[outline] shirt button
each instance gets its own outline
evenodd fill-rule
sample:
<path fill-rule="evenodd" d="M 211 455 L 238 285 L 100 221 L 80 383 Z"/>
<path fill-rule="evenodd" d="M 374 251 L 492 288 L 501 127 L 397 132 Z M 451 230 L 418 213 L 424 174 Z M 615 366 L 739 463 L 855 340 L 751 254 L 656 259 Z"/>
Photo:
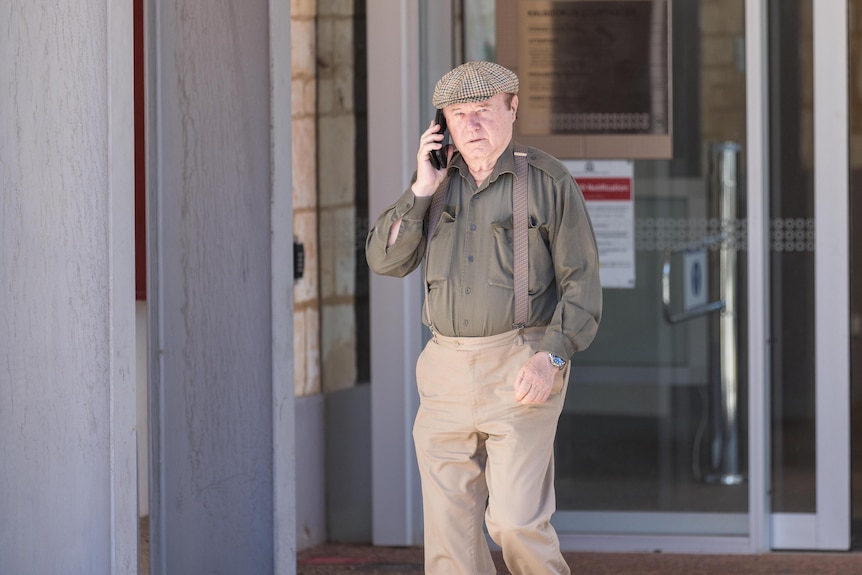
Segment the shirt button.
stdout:
<path fill-rule="evenodd" d="M 469 295 L 471 292 L 472 291 L 469 287 L 465 289 L 465 293 Z"/>
<path fill-rule="evenodd" d="M 469 320 L 464 320 L 463 323 L 464 326 L 468 326 L 469 324 Z"/>
<path fill-rule="evenodd" d="M 474 256 L 468 256 L 467 259 L 468 262 L 472 263 L 474 260 Z"/>
<path fill-rule="evenodd" d="M 477 227 L 475 224 L 471 224 L 470 226 L 470 230 L 472 231 L 476 231 Z"/>

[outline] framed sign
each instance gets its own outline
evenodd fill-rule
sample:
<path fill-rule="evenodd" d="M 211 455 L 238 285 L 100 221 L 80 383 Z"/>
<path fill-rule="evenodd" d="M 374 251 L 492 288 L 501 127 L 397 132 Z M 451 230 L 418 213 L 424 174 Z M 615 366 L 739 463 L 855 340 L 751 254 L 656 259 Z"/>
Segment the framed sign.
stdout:
<path fill-rule="evenodd" d="M 671 43 L 671 0 L 497 0 L 497 62 L 515 71 L 520 79 L 518 120 L 515 125 L 515 138 L 522 143 L 540 148 L 562 159 L 672 158 Z"/>

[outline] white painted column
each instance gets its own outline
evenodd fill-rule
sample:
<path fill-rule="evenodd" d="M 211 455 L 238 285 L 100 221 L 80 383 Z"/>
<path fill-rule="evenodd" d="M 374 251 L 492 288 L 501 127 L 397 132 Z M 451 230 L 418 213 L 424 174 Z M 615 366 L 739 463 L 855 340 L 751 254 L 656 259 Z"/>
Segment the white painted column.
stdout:
<path fill-rule="evenodd" d="M 151 390 L 154 478 L 151 505 L 152 573 L 290 573 L 295 571 L 293 440 L 292 318 L 284 316 L 292 311 L 289 97 L 289 3 L 266 0 L 231 0 L 216 3 L 181 0 L 149 3 L 150 222 Z"/>
<path fill-rule="evenodd" d="M 816 231 L 815 278 L 816 436 L 817 504 L 816 549 L 849 550 L 851 545 L 850 384 L 850 286 L 849 159 L 849 141 L 848 74 L 850 69 L 848 43 L 848 0 L 823 0 L 812 3 L 814 26 L 814 65 L 815 227 Z"/>
<path fill-rule="evenodd" d="M 747 269 L 748 281 L 747 291 L 748 305 L 748 399 L 749 403 L 748 430 L 749 549 L 754 552 L 769 551 L 771 534 L 769 489 L 770 445 L 769 423 L 771 419 L 768 349 L 769 303 L 768 299 L 769 255 L 768 198 L 769 185 L 768 98 L 768 45 L 767 0 L 745 0 L 746 78 L 746 171 L 748 235 Z"/>
<path fill-rule="evenodd" d="M 417 273 L 400 280 L 372 274 L 370 278 L 372 468 L 372 512 L 373 542 L 378 545 L 414 545 L 422 542 L 421 498 L 411 431 L 418 403 L 415 382 L 415 362 L 421 348 L 421 277 Z M 409 144 L 418 137 L 418 49 L 418 3 L 408 0 L 378 0 L 367 4 L 368 72 L 368 100 L 369 218 L 372 224 L 385 207 L 395 201 L 409 183 L 417 150 Z"/>
<path fill-rule="evenodd" d="M 369 219 L 372 225 L 384 208 L 394 202 L 407 187 L 415 168 L 419 137 L 433 117 L 434 110 L 430 102 L 434 86 L 439 78 L 452 68 L 453 9 L 450 1 L 418 2 L 411 0 L 375 0 L 367 5 L 368 80 Z M 415 381 L 415 363 L 429 333 L 421 321 L 423 291 L 420 269 L 402 279 L 383 277 L 372 274 L 370 280 L 372 455 L 372 508 L 373 540 L 376 545 L 417 545 L 423 542 L 421 490 L 412 437 L 412 427 L 419 401 Z"/>
<path fill-rule="evenodd" d="M 0 356 L 0 573 L 135 573 L 137 569 L 137 537 L 135 432 L 134 225 L 133 221 L 132 2 L 84 0 L 68 4 L 2 1 L 0 7 L 3 30 L 0 40 Z"/>

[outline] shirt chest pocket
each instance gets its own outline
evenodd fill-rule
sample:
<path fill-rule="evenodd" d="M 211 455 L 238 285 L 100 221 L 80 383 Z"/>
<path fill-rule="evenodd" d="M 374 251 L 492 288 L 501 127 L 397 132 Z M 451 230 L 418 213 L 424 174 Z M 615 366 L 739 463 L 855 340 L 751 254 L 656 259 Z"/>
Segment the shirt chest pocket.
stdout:
<path fill-rule="evenodd" d="M 453 250 L 455 239 L 455 216 L 443 210 L 434 235 L 431 239 L 430 249 L 426 259 L 426 278 L 428 283 L 432 284 L 446 281 L 451 274 L 451 267 L 453 259 Z"/>
<path fill-rule="evenodd" d="M 494 241 L 494 249 L 489 262 L 488 279 L 490 285 L 512 289 L 514 285 L 514 231 L 513 220 L 511 217 L 505 220 L 492 223 L 492 233 Z M 528 245 L 529 273 L 528 288 L 530 294 L 542 293 L 554 282 L 555 278 L 552 260 L 545 229 L 531 217 L 528 229 Z"/>

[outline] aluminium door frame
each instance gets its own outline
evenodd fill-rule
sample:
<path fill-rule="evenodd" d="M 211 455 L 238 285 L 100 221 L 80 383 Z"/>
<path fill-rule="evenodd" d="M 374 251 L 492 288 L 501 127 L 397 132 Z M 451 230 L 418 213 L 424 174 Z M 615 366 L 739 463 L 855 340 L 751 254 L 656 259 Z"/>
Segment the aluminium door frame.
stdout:
<path fill-rule="evenodd" d="M 776 513 L 771 516 L 771 547 L 777 549 L 847 550 L 850 545 L 850 388 L 849 209 L 848 0 L 818 0 L 813 3 L 814 77 L 814 179 L 816 247 L 815 252 L 815 345 L 816 513 Z"/>

